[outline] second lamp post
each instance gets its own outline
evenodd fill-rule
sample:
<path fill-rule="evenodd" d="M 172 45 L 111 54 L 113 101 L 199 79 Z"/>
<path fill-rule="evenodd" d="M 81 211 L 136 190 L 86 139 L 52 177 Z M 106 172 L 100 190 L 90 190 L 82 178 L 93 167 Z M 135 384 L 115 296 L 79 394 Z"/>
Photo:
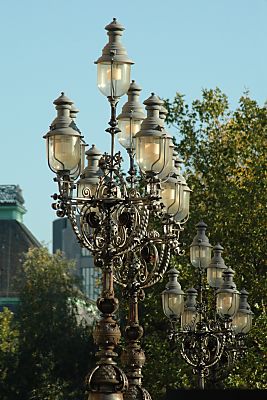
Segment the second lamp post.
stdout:
<path fill-rule="evenodd" d="M 214 256 L 211 260 L 211 252 L 212 248 L 205 233 L 207 225 L 202 221 L 197 226 L 197 233 L 190 247 L 190 262 L 196 268 L 198 277 L 197 290 L 191 287 L 185 294 L 178 281 L 178 273 L 176 269 L 171 269 L 168 273 L 169 281 L 162 295 L 163 311 L 170 320 L 172 329 L 170 339 L 177 342 L 182 357 L 193 369 L 193 373 L 198 376 L 198 388 L 205 389 L 205 379 L 211 368 L 218 364 L 224 354 L 234 362 L 239 352 L 243 352 L 243 337 L 249 331 L 252 321 L 252 312 L 247 301 L 247 293 L 244 289 L 239 293 L 233 280 L 234 271 L 230 267 L 226 267 L 221 256 L 223 248 L 219 245 L 214 246 Z M 206 281 L 212 290 L 215 297 L 211 301 L 206 286 Z"/>

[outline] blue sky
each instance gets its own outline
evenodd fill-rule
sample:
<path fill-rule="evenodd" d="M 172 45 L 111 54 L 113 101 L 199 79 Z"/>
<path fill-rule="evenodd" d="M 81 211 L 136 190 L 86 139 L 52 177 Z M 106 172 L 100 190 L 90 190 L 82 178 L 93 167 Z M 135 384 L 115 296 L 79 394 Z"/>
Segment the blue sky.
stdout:
<path fill-rule="evenodd" d="M 267 97 L 266 49 L 267 35 L 267 0 L 167 0 L 103 1 L 77 0 L 0 0 L 0 44 L 1 52 L 0 73 L 1 131 L 0 184 L 19 184 L 22 188 L 27 210 L 24 221 L 38 239 L 51 247 L 52 235 L 52 221 L 56 217 L 51 207 L 50 195 L 56 191 L 52 172 L 48 169 L 45 152 L 45 143 L 42 139 L 55 115 L 53 101 L 63 90 L 72 99 L 80 110 L 77 120 L 77 124 L 85 136 L 87 143 L 95 143 L 102 151 L 109 150 L 109 139 L 105 131 L 109 117 L 108 102 L 96 87 L 96 67 L 93 62 L 99 57 L 107 39 L 104 28 L 115 16 L 125 27 L 123 41 L 129 55 L 135 62 L 131 76 L 143 88 L 142 100 L 146 99 L 152 91 L 163 97 L 173 98 L 176 91 L 184 93 L 188 101 L 200 97 L 202 88 L 220 87 L 229 97 L 234 107 L 244 90 L 249 89 L 251 95 L 262 105 Z M 119 111 L 126 99 L 121 98 Z"/>

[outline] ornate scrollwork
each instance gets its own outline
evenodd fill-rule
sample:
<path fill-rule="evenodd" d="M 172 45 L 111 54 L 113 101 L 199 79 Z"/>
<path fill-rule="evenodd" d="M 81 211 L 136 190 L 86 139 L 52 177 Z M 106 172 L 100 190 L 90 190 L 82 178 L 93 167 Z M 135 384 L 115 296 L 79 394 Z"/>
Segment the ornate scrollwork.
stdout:
<path fill-rule="evenodd" d="M 91 189 L 88 187 L 84 187 L 82 190 L 82 196 L 86 198 L 90 198 L 92 196 Z"/>
<path fill-rule="evenodd" d="M 53 195 L 55 202 L 53 206 L 59 217 L 67 216 L 79 243 L 90 251 L 94 257 L 95 265 L 102 269 L 103 277 L 103 286 L 101 296 L 98 300 L 97 305 L 101 313 L 101 318 L 96 324 L 93 336 L 99 350 L 97 354 L 99 358 L 98 365 L 88 379 L 91 392 L 99 392 L 107 390 L 111 393 L 125 390 L 126 378 L 117 366 L 114 359 L 117 355 L 114 350 L 120 339 L 120 330 L 113 315 L 116 310 L 117 302 L 114 296 L 113 281 L 122 287 L 131 304 L 128 325 L 125 333 L 127 344 L 125 357 L 130 385 L 126 398 L 151 400 L 149 393 L 141 387 L 141 369 L 145 361 L 145 356 L 139 342 L 143 332 L 138 320 L 138 301 L 144 300 L 144 290 L 158 282 L 167 270 L 172 253 L 181 254 L 179 239 L 182 223 L 175 221 L 175 215 L 170 215 L 161 200 L 160 178 L 152 171 L 138 175 L 134 162 L 134 149 L 129 150 L 130 160 L 130 169 L 126 178 L 121 171 L 121 152 L 114 153 L 114 138 L 119 131 L 117 127 L 116 108 L 118 100 L 111 96 L 109 99 L 111 107 L 111 117 L 107 131 L 111 136 L 111 152 L 101 155 L 94 146 L 87 153 L 88 165 L 83 171 L 76 187 L 74 175 L 67 171 L 58 172 L 56 180 L 59 188 L 59 195 Z M 152 94 L 153 107 L 157 110 L 160 103 Z M 156 131 L 164 129 L 157 124 Z M 157 140 L 162 137 L 156 132 Z M 177 186 L 180 181 L 177 177 Z M 77 188 L 77 197 L 74 193 Z M 166 139 L 163 134 L 162 141 Z"/>
<path fill-rule="evenodd" d="M 111 393 L 125 391 L 127 379 L 123 372 L 117 367 L 114 359 L 117 355 L 115 349 L 121 337 L 120 329 L 113 316 L 117 306 L 114 296 L 113 281 L 122 287 L 131 304 L 130 309 L 129 323 L 125 332 L 127 346 L 123 354 L 129 384 L 129 388 L 125 395 L 127 399 L 133 399 L 152 400 L 149 394 L 142 386 L 142 375 L 141 370 L 145 360 L 145 355 L 140 345 L 143 330 L 138 321 L 138 301 L 144 300 L 144 290 L 158 282 L 167 270 L 172 253 L 181 254 L 179 236 L 182 226 L 167 216 L 162 220 L 162 208 L 159 195 L 159 186 L 157 180 L 153 181 L 153 177 L 149 178 L 149 193 L 141 196 L 139 190 L 134 185 L 136 179 L 125 180 L 120 171 L 121 157 L 119 153 L 113 156 L 106 154 L 100 159 L 100 166 L 103 172 L 94 191 L 88 186 L 83 186 L 82 197 L 73 197 L 74 184 L 65 178 L 59 181 L 60 195 L 54 199 L 58 201 L 54 207 L 57 211 L 58 216 L 67 216 L 77 237 L 78 241 L 94 255 L 95 264 L 103 270 L 103 284 L 102 295 L 97 304 L 102 316 L 95 327 L 93 335 L 95 342 L 99 347 L 97 355 L 100 359 L 97 366 L 87 380 L 91 393 L 103 391 L 108 386 Z"/>
<path fill-rule="evenodd" d="M 207 332 L 200 335 L 193 332 L 190 334 L 188 334 L 182 338 L 181 343 L 181 354 L 188 364 L 194 367 L 195 370 L 201 369 L 206 370 L 211 367 L 219 361 L 223 353 L 226 337 L 219 333 L 215 333 Z"/>

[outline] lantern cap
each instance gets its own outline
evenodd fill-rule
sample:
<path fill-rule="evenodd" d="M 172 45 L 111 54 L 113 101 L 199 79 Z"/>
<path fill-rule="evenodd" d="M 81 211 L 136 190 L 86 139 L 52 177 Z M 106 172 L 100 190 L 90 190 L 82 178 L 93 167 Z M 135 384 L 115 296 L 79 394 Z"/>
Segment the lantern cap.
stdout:
<path fill-rule="evenodd" d="M 73 120 L 74 119 L 76 118 L 78 113 L 79 113 L 79 109 L 74 105 L 74 102 L 71 106 L 70 112 L 70 116 Z"/>
<path fill-rule="evenodd" d="M 130 93 L 138 92 L 135 94 L 140 94 L 138 93 L 142 91 L 142 90 L 141 86 L 138 85 L 135 80 L 132 80 L 128 90 L 127 94 L 132 94 Z"/>
<path fill-rule="evenodd" d="M 169 277 L 172 276 L 177 276 L 178 278 L 179 273 L 177 269 L 175 268 L 171 268 L 167 273 L 167 274 Z"/>
<path fill-rule="evenodd" d="M 243 287 L 240 292 L 240 299 L 238 312 L 241 312 L 247 314 L 254 314 L 251 310 L 251 308 L 247 300 L 249 293 Z"/>
<path fill-rule="evenodd" d="M 198 294 L 197 290 L 194 288 L 189 288 L 189 290 L 188 288 L 186 292 L 191 295 L 195 295 L 194 296 Z"/>
<path fill-rule="evenodd" d="M 165 289 L 162 293 L 162 295 L 169 293 L 170 294 L 179 294 L 184 295 L 184 293 L 177 279 L 179 273 L 176 268 L 171 268 L 167 273 L 169 280 L 167 284 L 166 285 Z"/>
<path fill-rule="evenodd" d="M 143 120 L 140 131 L 136 133 L 135 138 L 152 136 L 157 137 L 167 138 L 167 136 L 163 130 L 162 121 L 159 117 L 159 112 L 163 102 L 155 93 L 151 93 L 151 96 L 142 103 L 146 106 L 147 113 L 147 117 Z"/>
<path fill-rule="evenodd" d="M 67 104 L 72 105 L 73 103 L 73 101 L 66 96 L 64 92 L 61 92 L 61 94 L 58 98 L 53 101 L 53 104 L 58 105 L 63 105 Z"/>
<path fill-rule="evenodd" d="M 194 288 L 189 288 L 186 292 L 186 298 L 185 307 L 185 311 L 196 311 L 197 299 L 196 299 L 198 294 L 197 290 Z"/>
<path fill-rule="evenodd" d="M 205 268 L 212 268 L 225 269 L 227 268 L 225 264 L 224 260 L 221 255 L 223 248 L 220 244 L 218 244 L 213 247 L 214 252 L 214 256 L 212 258 L 210 264 Z"/>
<path fill-rule="evenodd" d="M 209 242 L 209 240 L 205 233 L 207 226 L 204 222 L 205 221 L 200 221 L 200 222 L 196 224 L 197 231 L 197 235 L 194 237 L 193 241 L 190 246 L 190 247 L 194 246 L 209 247 L 211 248 L 212 246 Z"/>
<path fill-rule="evenodd" d="M 207 226 L 207 225 L 203 220 L 201 221 L 195 225 L 197 227 L 195 228 L 202 229 L 206 230 Z"/>
<path fill-rule="evenodd" d="M 240 290 L 240 294 L 244 297 L 246 296 L 247 298 L 249 294 L 249 292 L 245 289 L 244 288 Z"/>
<path fill-rule="evenodd" d="M 163 106 L 165 105 L 162 105 L 159 113 L 160 119 L 162 119 L 164 122 L 168 114 L 168 110 Z"/>
<path fill-rule="evenodd" d="M 102 155 L 101 151 L 97 149 L 95 145 L 93 144 L 91 148 L 90 148 L 85 152 L 87 160 L 87 165 L 82 172 L 80 178 L 77 182 L 78 185 L 85 184 L 97 184 L 99 181 L 99 177 L 103 175 L 102 171 L 99 167 L 99 161 Z"/>
<path fill-rule="evenodd" d="M 103 174 L 101 169 L 99 167 L 99 161 L 102 155 L 101 151 L 93 144 L 91 148 L 90 148 L 85 152 L 88 163 L 88 164 L 81 174 L 81 178 L 93 178 L 97 177 L 97 178 Z"/>
<path fill-rule="evenodd" d="M 92 144 L 92 147 L 90 148 L 85 152 L 86 156 L 93 156 L 97 155 L 102 156 L 103 153 L 94 145 L 96 144 Z"/>
<path fill-rule="evenodd" d="M 231 267 L 227 267 L 223 272 L 223 282 L 221 286 L 216 292 L 216 294 L 223 293 L 238 293 L 239 295 L 239 291 L 236 289 L 236 285 L 234 281 L 233 282 L 233 277 L 235 273 L 233 269 Z"/>
<path fill-rule="evenodd" d="M 109 37 L 109 42 L 105 46 L 102 51 L 102 56 L 99 57 L 97 61 L 95 61 L 96 64 L 101 63 L 111 63 L 111 62 L 123 64 L 134 64 L 134 62 L 128 57 L 127 52 L 120 41 L 120 37 L 125 29 L 117 20 L 116 18 L 113 18 L 113 21 L 105 27 L 106 30 Z"/>
<path fill-rule="evenodd" d="M 140 93 L 142 89 L 141 88 L 133 79 L 132 81 L 127 92 L 128 98 L 127 102 L 123 105 L 121 114 L 116 118 L 119 120 L 124 120 L 128 119 L 139 120 L 141 121 L 145 119 L 146 115 L 145 115 L 143 107 L 139 100 Z"/>
<path fill-rule="evenodd" d="M 50 126 L 50 131 L 45 134 L 43 138 L 47 139 L 51 136 L 80 136 L 82 139 L 81 133 L 77 127 L 73 120 L 73 114 L 71 117 L 71 112 L 74 102 L 66 96 L 64 92 L 61 92 L 61 95 L 52 103 L 56 105 L 57 114 L 56 118 L 53 120 Z M 76 107 L 74 113 L 77 113 Z"/>
<path fill-rule="evenodd" d="M 180 164 L 184 162 L 183 160 L 179 158 L 176 150 L 174 148 L 173 151 L 173 165 L 172 169 L 170 173 L 171 176 L 175 176 L 181 183 L 182 184 L 187 184 L 186 181 L 186 180 L 183 176 L 180 171 Z"/>
<path fill-rule="evenodd" d="M 105 26 L 105 30 L 110 31 L 124 31 L 125 29 L 122 24 L 120 24 L 118 20 L 114 17 L 111 23 L 110 23 Z"/>
<path fill-rule="evenodd" d="M 214 249 L 213 247 L 214 251 L 217 251 L 221 253 L 224 249 L 220 244 L 221 243 L 217 243 L 214 247 Z"/>
<path fill-rule="evenodd" d="M 152 106 L 154 109 L 156 105 L 159 112 L 164 102 L 153 92 L 152 92 L 150 97 L 146 99 L 143 103 L 143 104 L 147 106 L 146 109 L 148 109 Z"/>

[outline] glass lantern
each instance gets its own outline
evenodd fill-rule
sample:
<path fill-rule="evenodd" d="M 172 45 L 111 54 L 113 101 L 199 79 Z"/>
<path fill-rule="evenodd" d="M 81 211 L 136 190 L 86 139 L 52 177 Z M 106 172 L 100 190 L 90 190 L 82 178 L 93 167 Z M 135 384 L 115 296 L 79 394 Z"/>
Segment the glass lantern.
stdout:
<path fill-rule="evenodd" d="M 196 225 L 197 229 L 197 234 L 194 238 L 192 243 L 190 247 L 190 259 L 191 263 L 194 267 L 202 269 L 206 268 L 209 264 L 211 260 L 211 251 L 212 247 L 205 233 L 207 226 L 203 221 Z"/>
<path fill-rule="evenodd" d="M 101 93 L 108 97 L 115 98 L 121 97 L 123 95 L 127 92 L 130 84 L 130 78 L 131 66 L 133 63 L 129 58 L 125 49 L 120 41 L 124 27 L 114 18 L 112 22 L 105 27 L 108 33 L 109 41 L 103 49 L 102 52 L 102 56 L 95 62 L 97 65 L 97 85 Z"/>
<path fill-rule="evenodd" d="M 109 96 L 114 97 L 120 97 L 124 95 L 128 90 L 130 83 L 130 78 L 131 66 L 130 64 L 110 62 L 102 62 L 97 64 L 97 85 L 101 93 L 107 97 Z"/>
<path fill-rule="evenodd" d="M 126 149 L 135 149 L 135 144 L 133 138 L 138 131 L 140 131 L 142 122 L 145 118 L 145 116 L 142 105 L 139 101 L 140 91 L 141 93 L 141 88 L 137 85 L 134 79 L 131 84 L 127 93 L 128 97 L 128 101 L 123 105 L 121 114 L 117 117 L 118 123 L 118 127 L 120 130 L 117 135 L 119 143 Z"/>
<path fill-rule="evenodd" d="M 228 268 L 224 270 L 223 275 L 223 282 L 221 288 L 216 291 L 216 306 L 218 314 L 223 318 L 231 318 L 237 313 L 239 306 L 239 300 L 240 294 L 236 287 L 236 286 L 233 280 L 234 272 L 229 266 Z"/>
<path fill-rule="evenodd" d="M 183 312 L 184 308 L 184 294 L 179 283 L 177 279 L 178 275 L 178 271 L 174 268 L 168 271 L 169 281 L 166 286 L 166 289 L 162 293 L 162 301 L 163 311 L 167 318 L 171 320 L 178 320 Z"/>
<path fill-rule="evenodd" d="M 211 258 L 211 263 L 208 265 L 206 270 L 207 272 L 207 281 L 210 287 L 216 288 L 220 288 L 223 282 L 223 272 L 226 268 L 223 258 L 221 256 L 222 250 L 223 252 L 223 247 L 219 244 L 217 244 L 213 249 L 214 251 L 214 255 L 212 259 Z"/>
<path fill-rule="evenodd" d="M 122 120 L 118 120 L 118 127 L 120 130 L 120 132 L 118 132 L 117 137 L 119 142 L 124 148 L 129 149 L 133 149 L 135 148 L 135 144 L 133 138 L 136 133 L 140 130 L 142 121 L 141 120 L 129 119 L 120 119 Z"/>
<path fill-rule="evenodd" d="M 181 222 L 187 218 L 189 214 L 190 197 L 191 189 L 187 186 L 186 182 L 185 184 L 181 184 L 180 191 L 180 206 L 179 210 L 176 215 L 175 213 L 174 219 L 179 222 Z"/>
<path fill-rule="evenodd" d="M 167 164 L 167 160 L 172 157 L 171 151 L 172 149 L 169 145 L 169 138 L 163 136 L 157 132 L 155 136 L 151 135 L 152 136 L 136 137 L 136 160 L 140 168 L 143 173 L 153 173 L 156 175 L 161 173 L 162 174 Z"/>
<path fill-rule="evenodd" d="M 247 334 L 250 330 L 252 326 L 253 313 L 251 310 L 249 305 L 247 301 L 248 296 L 248 292 L 244 289 L 242 289 L 240 293 L 240 301 L 239 308 L 232 321 L 232 326 L 235 333 L 236 334 Z"/>
<path fill-rule="evenodd" d="M 167 166 L 168 160 L 173 158 L 173 147 L 171 146 L 172 138 L 168 135 L 164 133 L 162 126 L 162 122 L 159 117 L 159 111 L 163 102 L 153 92 L 150 97 L 143 102 L 145 103 L 147 112 L 147 116 L 142 123 L 140 131 L 135 135 L 136 153 L 136 161 L 143 173 L 153 175 L 163 174 Z"/>
<path fill-rule="evenodd" d="M 180 181 L 174 176 L 170 176 L 166 181 L 161 183 L 161 200 L 164 206 L 164 207 L 163 211 L 170 215 L 176 215 L 180 209 L 181 203 L 181 188 Z"/>
<path fill-rule="evenodd" d="M 47 149 L 47 157 L 49 166 L 52 171 L 56 173 L 64 173 L 67 175 L 72 175 L 77 176 L 80 170 L 82 154 L 83 149 L 82 144 L 83 143 L 81 134 L 70 115 L 73 104 L 73 102 L 62 92 L 60 97 L 54 101 L 57 111 L 57 116 L 52 123 L 49 132 L 43 137 L 46 139 Z"/>
<path fill-rule="evenodd" d="M 47 136 L 47 149 L 48 159 L 49 165 L 52 171 L 56 173 L 62 171 L 69 171 L 74 170 L 78 167 L 81 157 L 81 140 L 80 135 L 77 135 L 75 131 L 70 128 L 66 128 L 65 130 L 56 130 L 51 132 L 49 136 Z"/>
<path fill-rule="evenodd" d="M 218 293 L 216 302 L 217 306 L 217 310 L 221 317 L 233 317 L 236 313 L 238 309 L 239 301 L 239 293 L 237 292 L 222 292 Z"/>
<path fill-rule="evenodd" d="M 166 129 L 164 125 L 166 117 L 168 113 L 168 110 L 162 105 L 159 111 L 159 116 L 161 123 L 162 130 L 166 135 L 166 136 L 170 138 L 170 144 L 169 144 L 171 148 L 169 154 L 173 155 L 167 159 L 167 161 L 166 165 L 164 169 L 161 173 L 158 174 L 158 178 L 163 179 L 173 172 L 174 166 L 174 152 L 175 152 L 174 148 L 174 144 L 171 136 Z"/>
<path fill-rule="evenodd" d="M 187 290 L 187 294 L 186 301 L 184 308 L 184 312 L 182 313 L 181 320 L 181 327 L 187 329 L 194 330 L 197 322 L 199 321 L 199 316 L 197 310 L 197 291 L 193 288 L 191 288 Z"/>

